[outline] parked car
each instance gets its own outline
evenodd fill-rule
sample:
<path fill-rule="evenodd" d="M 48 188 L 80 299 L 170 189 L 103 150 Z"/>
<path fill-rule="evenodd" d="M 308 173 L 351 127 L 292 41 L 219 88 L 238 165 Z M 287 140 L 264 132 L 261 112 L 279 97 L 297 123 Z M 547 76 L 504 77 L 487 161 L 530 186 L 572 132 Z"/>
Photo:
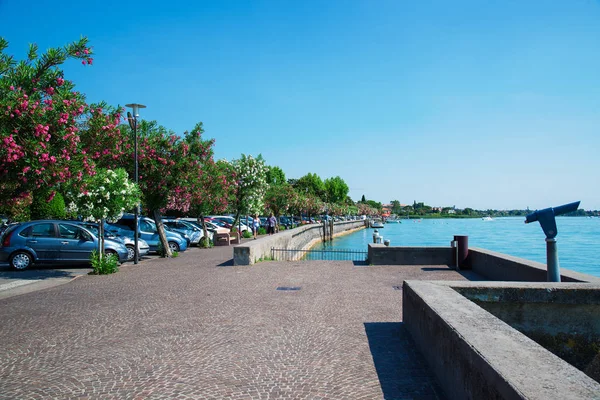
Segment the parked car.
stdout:
<path fill-rule="evenodd" d="M 209 217 L 205 217 L 205 221 L 211 222 L 211 223 L 223 228 L 225 228 L 229 230 L 231 229 L 232 225 L 226 222 L 222 221 L 221 220 Z"/>
<path fill-rule="evenodd" d="M 203 236 L 201 229 L 200 229 L 184 220 L 167 218 L 169 219 L 163 219 L 163 223 L 167 226 L 172 230 L 178 233 L 184 234 L 185 236 L 190 239 L 190 244 L 198 244 Z"/>
<path fill-rule="evenodd" d="M 91 253 L 98 248 L 98 237 L 85 227 L 75 222 L 52 220 L 36 220 L 13 225 L 4 232 L 0 238 L 0 262 L 8 262 L 13 269 L 24 270 L 35 264 L 87 264 L 90 260 Z M 119 262 L 126 262 L 128 255 L 128 251 L 124 244 L 119 241 L 108 239 L 104 240 L 105 253 L 117 255 Z"/>
<path fill-rule="evenodd" d="M 292 227 L 292 220 L 288 217 L 284 216 L 280 216 L 279 219 L 279 225 L 285 226 L 288 229 Z"/>
<path fill-rule="evenodd" d="M 128 253 L 127 261 L 132 261 L 135 256 L 135 245 L 134 232 L 129 230 L 122 229 L 112 225 L 105 223 L 105 239 L 117 240 L 121 242 L 126 246 Z M 138 254 L 140 258 L 149 252 L 149 246 L 147 242 L 141 238 L 138 238 Z M 98 224 L 89 222 L 77 222 L 88 229 L 98 236 Z"/>
<path fill-rule="evenodd" d="M 210 218 L 218 220 L 225 222 L 231 226 L 233 225 L 235 218 L 230 216 L 211 216 Z M 240 222 L 240 229 L 242 232 L 247 231 L 251 231 L 251 230 L 247 225 L 242 222 Z"/>
<path fill-rule="evenodd" d="M 152 219 L 145 217 L 139 217 L 138 221 L 139 230 L 141 238 L 145 240 L 148 244 L 151 252 L 157 252 L 158 250 L 160 241 L 157 229 L 155 223 Z M 187 242 L 181 235 L 166 229 L 165 230 L 166 237 L 171 251 L 185 251 L 187 248 Z M 127 229 L 134 230 L 134 216 L 130 214 L 126 214 L 113 225 Z"/>

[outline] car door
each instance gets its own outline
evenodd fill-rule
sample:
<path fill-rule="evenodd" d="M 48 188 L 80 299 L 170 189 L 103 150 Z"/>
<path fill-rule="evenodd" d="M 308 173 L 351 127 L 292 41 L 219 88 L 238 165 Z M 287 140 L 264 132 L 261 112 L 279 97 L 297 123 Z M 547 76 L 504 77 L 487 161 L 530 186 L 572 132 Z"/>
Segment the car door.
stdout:
<path fill-rule="evenodd" d="M 55 262 L 59 259 L 60 241 L 56 234 L 55 224 L 50 222 L 44 222 L 35 224 L 28 228 L 27 234 L 25 236 L 26 245 L 35 251 L 38 262 Z"/>
<path fill-rule="evenodd" d="M 139 226 L 141 237 L 147 242 L 149 246 L 151 251 L 157 251 L 158 247 L 159 240 L 159 236 L 154 225 L 147 221 L 143 219 L 139 221 Z"/>
<path fill-rule="evenodd" d="M 64 223 L 58 223 L 58 228 L 61 246 L 59 255 L 61 262 L 70 263 L 84 263 L 89 261 L 92 252 L 97 248 L 97 244 L 93 237 L 86 231 L 80 227 L 72 224 Z"/>

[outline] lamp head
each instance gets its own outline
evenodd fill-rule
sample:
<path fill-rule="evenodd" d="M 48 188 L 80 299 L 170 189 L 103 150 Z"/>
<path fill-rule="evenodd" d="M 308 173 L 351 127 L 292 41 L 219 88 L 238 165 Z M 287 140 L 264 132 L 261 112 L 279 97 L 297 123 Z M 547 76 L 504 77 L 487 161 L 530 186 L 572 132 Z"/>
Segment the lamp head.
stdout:
<path fill-rule="evenodd" d="M 139 116 L 139 109 L 147 108 L 146 107 L 146 106 L 141 104 L 133 103 L 129 103 L 131 104 L 126 104 L 126 107 L 132 108 L 133 114 L 135 118 L 138 118 Z"/>

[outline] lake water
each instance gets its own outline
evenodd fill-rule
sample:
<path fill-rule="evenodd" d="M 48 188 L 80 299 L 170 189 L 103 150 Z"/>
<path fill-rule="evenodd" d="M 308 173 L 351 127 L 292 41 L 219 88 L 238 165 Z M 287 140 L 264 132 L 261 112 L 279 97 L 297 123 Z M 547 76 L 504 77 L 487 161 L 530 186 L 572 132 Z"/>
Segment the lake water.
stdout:
<path fill-rule="evenodd" d="M 377 230 L 384 239 L 389 239 L 392 246 L 449 246 L 454 235 L 469 235 L 469 247 L 479 247 L 539 262 L 546 264 L 546 251 L 545 236 L 538 222 L 524 225 L 524 217 L 498 218 L 491 221 L 485 221 L 481 219 L 440 219 L 402 220 L 402 224 L 392 223 L 385 224 L 385 228 Z M 598 255 L 600 247 L 600 218 L 574 217 L 557 217 L 558 232 L 557 241 L 560 267 L 600 277 L 600 259 Z M 350 249 L 366 249 L 368 243 L 372 243 L 373 229 L 366 229 L 334 239 L 327 247 Z"/>

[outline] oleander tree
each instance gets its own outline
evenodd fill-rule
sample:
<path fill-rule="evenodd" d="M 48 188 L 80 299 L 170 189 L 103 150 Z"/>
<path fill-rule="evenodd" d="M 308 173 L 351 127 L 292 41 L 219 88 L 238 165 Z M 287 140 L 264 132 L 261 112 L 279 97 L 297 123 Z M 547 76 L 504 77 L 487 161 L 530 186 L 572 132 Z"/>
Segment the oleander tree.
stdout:
<path fill-rule="evenodd" d="M 93 174 L 94 166 L 80 150 L 78 122 L 86 109 L 84 96 L 76 91 L 73 83 L 65 79 L 61 65 L 70 59 L 79 60 L 85 65 L 92 65 L 92 50 L 88 45 L 88 39 L 84 38 L 59 48 L 52 48 L 40 54 L 37 45 L 31 44 L 26 58 L 19 61 L 5 52 L 9 44 L 4 38 L 0 38 L 0 188 L 1 195 L 0 212 L 13 216 L 31 203 L 32 193 L 40 189 L 51 189 L 50 198 L 57 186 L 71 179 L 81 180 L 83 176 Z"/>
<path fill-rule="evenodd" d="M 267 168 L 263 159 L 260 155 L 256 158 L 242 154 L 241 158 L 233 161 L 232 163 L 236 178 L 235 198 L 233 208 L 235 211 L 235 223 L 236 225 L 241 215 L 258 214 L 264 210 L 264 197 L 268 187 L 266 180 Z"/>
<path fill-rule="evenodd" d="M 213 151 L 214 140 L 208 140 L 201 138 L 204 131 L 201 121 L 195 127 L 190 134 L 186 134 L 183 145 L 186 146 L 186 156 L 188 160 L 188 176 L 187 181 L 190 198 L 189 214 L 196 217 L 203 230 L 203 239 L 200 244 L 203 247 L 209 247 L 208 232 L 205 221 L 205 216 L 224 212 L 228 208 L 232 189 L 235 179 L 235 173 L 232 165 L 225 160 L 214 162 Z"/>
<path fill-rule="evenodd" d="M 186 156 L 187 148 L 184 144 L 181 137 L 161 126 L 155 121 L 139 121 L 137 130 L 138 138 L 139 187 L 142 193 L 142 205 L 147 214 L 152 216 L 156 224 L 157 230 L 165 257 L 172 257 L 172 252 L 169 246 L 162 220 L 162 212 L 168 209 L 184 212 L 189 210 L 191 195 L 186 186 L 188 160 Z M 131 129 L 121 124 L 121 131 Z M 134 149 L 130 149 L 132 155 Z"/>
<path fill-rule="evenodd" d="M 91 104 L 86 109 L 86 118 L 80 125 L 80 142 L 81 152 L 89 157 L 97 167 L 110 169 L 125 168 L 133 178 L 134 161 L 133 156 L 133 135 L 127 125 L 121 125 L 123 108 L 111 106 L 102 101 L 101 103 Z"/>
<path fill-rule="evenodd" d="M 265 208 L 268 212 L 272 212 L 275 216 L 279 225 L 279 217 L 288 213 L 293 207 L 295 201 L 298 194 L 291 185 L 287 183 L 269 186 L 265 196 Z"/>
<path fill-rule="evenodd" d="M 320 214 L 324 211 L 325 205 L 317 195 L 308 194 L 305 198 L 304 208 L 310 221 L 311 216 Z"/>
<path fill-rule="evenodd" d="M 86 176 L 82 181 L 72 182 L 69 198 L 68 211 L 80 216 L 85 220 L 90 220 L 98 223 L 98 253 L 101 259 L 104 252 L 104 221 L 116 220 L 120 218 L 124 212 L 133 208 L 139 203 L 141 194 L 137 185 L 129 179 L 128 173 L 123 169 L 114 170 L 98 168 L 95 174 Z"/>

